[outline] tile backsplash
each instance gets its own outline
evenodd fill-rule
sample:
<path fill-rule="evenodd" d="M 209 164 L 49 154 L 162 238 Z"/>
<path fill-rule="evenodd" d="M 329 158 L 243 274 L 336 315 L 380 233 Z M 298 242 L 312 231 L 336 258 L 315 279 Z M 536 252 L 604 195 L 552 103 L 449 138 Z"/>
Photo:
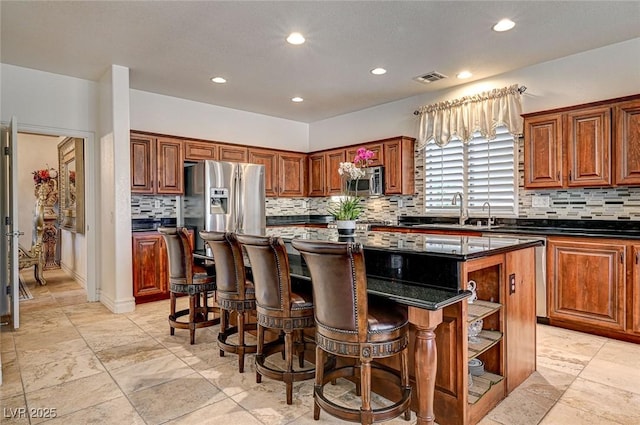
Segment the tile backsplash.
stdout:
<path fill-rule="evenodd" d="M 518 217 L 525 218 L 574 219 L 579 220 L 593 219 L 604 220 L 640 220 L 640 188 L 636 187 L 568 189 L 562 190 L 525 190 L 523 185 L 524 175 L 524 163 L 523 140 L 520 139 L 518 152 L 519 158 L 519 208 Z M 424 172 L 424 158 L 422 150 L 415 150 L 415 185 L 417 196 L 385 196 L 366 198 L 365 213 L 361 216 L 361 220 L 388 220 L 395 222 L 398 216 L 410 216 L 425 215 L 423 204 Z M 326 215 L 332 198 L 266 198 L 266 216 L 280 216 L 313 214 Z M 176 197 L 159 195 L 132 195 L 132 218 L 175 218 Z M 533 207 L 533 197 L 548 197 L 548 207 Z"/>

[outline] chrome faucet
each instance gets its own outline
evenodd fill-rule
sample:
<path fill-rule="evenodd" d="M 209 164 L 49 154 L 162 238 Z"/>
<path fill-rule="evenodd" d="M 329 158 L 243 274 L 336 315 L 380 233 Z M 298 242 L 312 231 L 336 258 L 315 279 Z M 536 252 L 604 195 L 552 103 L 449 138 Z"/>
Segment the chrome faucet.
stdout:
<path fill-rule="evenodd" d="M 464 225 L 466 220 L 468 217 L 464 208 L 463 201 L 463 196 L 461 192 L 457 192 L 453 197 L 452 201 L 452 205 L 457 205 L 456 201 L 458 197 L 460 198 L 459 203 L 460 210 L 459 219 L 459 223 L 460 225 Z"/>
<path fill-rule="evenodd" d="M 490 228 L 493 223 L 493 219 L 491 215 L 491 206 L 489 202 L 487 201 L 483 203 L 482 210 L 484 211 L 486 205 L 488 208 L 488 212 L 487 227 Z"/>

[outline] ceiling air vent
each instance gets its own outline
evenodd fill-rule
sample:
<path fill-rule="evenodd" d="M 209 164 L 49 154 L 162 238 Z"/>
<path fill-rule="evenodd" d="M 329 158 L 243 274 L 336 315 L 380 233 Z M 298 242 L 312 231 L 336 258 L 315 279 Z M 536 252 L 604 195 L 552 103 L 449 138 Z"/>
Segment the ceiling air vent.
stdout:
<path fill-rule="evenodd" d="M 448 77 L 436 71 L 433 71 L 426 74 L 413 78 L 417 81 L 426 84 L 447 78 Z"/>

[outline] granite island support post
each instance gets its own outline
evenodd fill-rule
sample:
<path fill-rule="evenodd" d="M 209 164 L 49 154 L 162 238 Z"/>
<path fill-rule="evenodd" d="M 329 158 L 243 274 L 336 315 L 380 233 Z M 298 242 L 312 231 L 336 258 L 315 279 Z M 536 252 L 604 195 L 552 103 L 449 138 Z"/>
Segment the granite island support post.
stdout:
<path fill-rule="evenodd" d="M 443 320 L 443 316 L 442 309 L 434 310 L 428 310 L 416 307 L 409 306 L 408 310 L 409 320 L 416 328 L 414 354 L 416 393 L 418 404 L 416 425 L 433 425 L 435 420 L 434 413 L 434 402 L 435 384 L 437 368 L 437 350 L 435 336 L 435 329 Z"/>

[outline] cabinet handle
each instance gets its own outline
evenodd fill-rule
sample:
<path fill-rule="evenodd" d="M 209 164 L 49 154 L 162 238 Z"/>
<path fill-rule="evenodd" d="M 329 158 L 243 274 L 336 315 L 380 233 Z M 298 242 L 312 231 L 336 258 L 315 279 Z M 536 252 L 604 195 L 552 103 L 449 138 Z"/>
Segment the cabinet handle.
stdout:
<path fill-rule="evenodd" d="M 620 263 L 623 264 L 624 262 L 624 253 L 622 252 L 620 252 Z"/>
<path fill-rule="evenodd" d="M 573 171 L 569 170 L 569 180 L 572 180 L 572 172 Z"/>
<path fill-rule="evenodd" d="M 560 180 L 560 173 L 558 170 L 557 175 L 557 180 Z"/>
<path fill-rule="evenodd" d="M 640 262 L 640 252 L 636 252 L 635 260 L 635 264 L 639 264 Z"/>

